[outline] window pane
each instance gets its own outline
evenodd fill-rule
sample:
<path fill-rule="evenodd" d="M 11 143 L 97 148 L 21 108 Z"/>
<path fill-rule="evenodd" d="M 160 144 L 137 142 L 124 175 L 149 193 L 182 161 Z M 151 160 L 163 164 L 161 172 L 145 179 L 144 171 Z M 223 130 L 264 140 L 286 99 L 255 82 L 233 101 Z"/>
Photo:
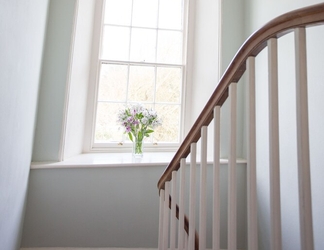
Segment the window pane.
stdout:
<path fill-rule="evenodd" d="M 131 21 L 131 16 L 132 0 L 106 0 L 104 18 L 104 23 L 107 24 L 128 25 L 130 25 Z"/>
<path fill-rule="evenodd" d="M 157 60 L 157 62 L 162 63 L 166 63 L 181 64 L 182 60 L 182 34 L 181 32 L 173 31 L 159 31 L 158 36 Z"/>
<path fill-rule="evenodd" d="M 133 26 L 142 27 L 149 27 L 153 28 L 157 27 L 157 20 L 158 4 L 158 0 L 134 0 L 133 3 L 133 15 L 132 24 Z"/>
<path fill-rule="evenodd" d="M 162 126 L 157 127 L 154 132 L 153 135 L 153 142 L 157 141 L 160 142 L 179 142 L 180 120 L 180 105 L 163 105 L 155 104 L 155 109 L 162 120 Z"/>
<path fill-rule="evenodd" d="M 130 68 L 128 97 L 129 101 L 134 102 L 153 102 L 154 80 L 155 79 L 154 74 L 154 67 L 142 66 L 131 66 Z"/>
<path fill-rule="evenodd" d="M 123 132 L 124 132 L 122 128 L 119 128 L 119 126 L 116 121 L 117 121 L 117 115 L 119 110 L 123 108 L 123 104 L 113 103 L 106 103 L 100 102 L 98 103 L 97 112 L 96 122 L 95 137 L 95 142 L 106 142 L 110 141 L 121 142 L 123 138 Z"/>
<path fill-rule="evenodd" d="M 103 39 L 102 46 L 102 59 L 117 60 L 128 60 L 129 50 L 129 44 L 130 28 L 120 27 L 109 26 L 105 26 L 104 29 Z"/>
<path fill-rule="evenodd" d="M 181 90 L 182 76 L 182 72 L 180 68 L 166 68 L 158 67 L 157 70 L 157 77 L 156 96 L 156 100 L 157 102 L 161 102 L 180 103 Z"/>
<path fill-rule="evenodd" d="M 158 115 L 162 120 L 162 126 L 155 128 L 155 132 L 148 138 L 146 138 L 146 142 L 153 142 L 180 143 L 180 132 L 182 104 L 183 66 L 182 56 L 183 22 L 183 0 L 105 0 L 105 5 L 102 29 L 101 48 L 99 61 L 100 69 L 98 83 L 97 107 L 94 142 L 98 143 L 121 142 L 129 142 L 128 137 L 123 134 L 124 131 L 117 122 L 117 114 L 127 103 L 138 102 L 157 111 Z"/>
<path fill-rule="evenodd" d="M 178 29 L 178 30 L 182 29 L 182 0 L 160 0 L 159 7 L 159 28 L 174 29 Z"/>
<path fill-rule="evenodd" d="M 101 67 L 99 84 L 98 101 L 126 101 L 127 79 L 128 66 L 122 65 L 102 64 Z"/>
<path fill-rule="evenodd" d="M 156 30 L 146 29 L 138 29 L 134 28 L 133 30 L 132 28 L 131 50 L 130 59 L 131 61 L 146 62 L 153 62 L 155 61 L 156 41 Z"/>

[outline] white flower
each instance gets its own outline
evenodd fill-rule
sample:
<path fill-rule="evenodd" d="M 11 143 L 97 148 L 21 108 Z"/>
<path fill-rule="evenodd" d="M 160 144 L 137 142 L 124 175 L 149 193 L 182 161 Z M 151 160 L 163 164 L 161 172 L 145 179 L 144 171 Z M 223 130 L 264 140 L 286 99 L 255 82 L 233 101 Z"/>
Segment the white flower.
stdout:
<path fill-rule="evenodd" d="M 142 112 L 142 113 L 144 117 L 148 117 L 149 113 L 147 109 L 144 109 Z"/>
<path fill-rule="evenodd" d="M 144 125 L 146 125 L 148 122 L 147 116 L 146 118 L 145 116 L 141 119 L 141 123 Z"/>
<path fill-rule="evenodd" d="M 154 119 L 157 115 L 156 111 L 152 110 L 149 111 L 149 116 L 154 117 Z"/>

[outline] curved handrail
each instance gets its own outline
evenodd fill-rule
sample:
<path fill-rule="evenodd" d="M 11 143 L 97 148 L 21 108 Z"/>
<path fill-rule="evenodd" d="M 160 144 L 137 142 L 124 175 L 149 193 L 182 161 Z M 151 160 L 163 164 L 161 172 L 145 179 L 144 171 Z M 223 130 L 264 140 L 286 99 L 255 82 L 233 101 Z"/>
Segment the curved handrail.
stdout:
<path fill-rule="evenodd" d="M 251 56 L 255 57 L 257 55 L 266 47 L 267 41 L 271 38 L 278 38 L 290 32 L 297 27 L 305 27 L 314 25 L 324 23 L 324 3 L 321 3 L 289 12 L 276 18 L 269 22 L 250 36 L 238 51 L 231 62 L 220 80 L 218 85 L 199 116 L 184 140 L 173 158 L 163 173 L 157 185 L 159 190 L 164 188 L 165 182 L 171 180 L 172 171 L 178 170 L 180 166 L 180 160 L 187 157 L 190 152 L 190 144 L 199 140 L 201 131 L 201 127 L 206 126 L 213 120 L 213 110 L 215 106 L 223 104 L 227 98 L 229 85 L 233 82 L 238 82 L 245 71 L 247 58 Z"/>

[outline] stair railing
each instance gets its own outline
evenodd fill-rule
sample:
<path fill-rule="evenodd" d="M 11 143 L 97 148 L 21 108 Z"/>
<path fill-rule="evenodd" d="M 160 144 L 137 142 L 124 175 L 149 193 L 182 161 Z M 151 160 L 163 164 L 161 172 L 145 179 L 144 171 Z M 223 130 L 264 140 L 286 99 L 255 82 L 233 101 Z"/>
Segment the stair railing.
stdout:
<path fill-rule="evenodd" d="M 207 144 L 207 128 L 213 120 L 214 125 L 213 148 L 213 221 L 212 244 L 213 249 L 220 250 L 220 192 L 219 188 L 220 172 L 220 112 L 225 101 L 229 101 L 230 109 L 229 134 L 230 146 L 228 161 L 228 206 L 227 249 L 232 250 L 237 249 L 237 199 L 236 172 L 237 84 L 246 71 L 247 77 L 247 118 L 248 122 L 247 139 L 247 219 L 248 226 L 247 239 L 248 249 L 258 250 L 258 241 L 256 163 L 256 154 L 255 59 L 262 50 L 268 48 L 269 128 L 270 204 L 271 238 L 271 249 L 282 250 L 281 222 L 279 151 L 278 91 L 278 58 L 277 39 L 289 33 L 294 32 L 295 38 L 297 119 L 296 123 L 297 131 L 298 175 L 299 191 L 300 233 L 301 249 L 314 250 L 310 172 L 307 84 L 306 45 L 306 34 L 305 29 L 311 26 L 324 24 L 324 4 L 318 4 L 293 11 L 274 19 L 250 36 L 237 53 L 222 77 L 218 85 L 206 105 L 158 182 L 158 186 L 160 198 L 159 239 L 159 249 L 179 249 L 202 250 L 206 249 L 206 188 Z M 196 229 L 196 191 L 197 143 L 200 139 L 201 144 L 199 202 L 199 244 Z M 187 157 L 190 166 L 189 189 L 189 219 L 185 214 L 185 171 L 187 163 Z M 177 177 L 178 169 L 180 177 Z"/>

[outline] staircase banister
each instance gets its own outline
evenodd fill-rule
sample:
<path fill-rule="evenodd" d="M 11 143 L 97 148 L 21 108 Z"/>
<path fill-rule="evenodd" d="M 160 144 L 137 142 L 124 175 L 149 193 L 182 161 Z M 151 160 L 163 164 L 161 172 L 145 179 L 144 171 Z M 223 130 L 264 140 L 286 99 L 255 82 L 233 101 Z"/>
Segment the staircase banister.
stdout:
<path fill-rule="evenodd" d="M 185 214 L 184 216 L 184 229 L 187 234 L 188 236 L 189 234 L 189 220 L 187 216 Z M 199 248 L 199 237 L 197 232 L 195 232 L 195 249 L 198 250 Z M 180 215 L 179 209 L 180 211 L 178 204 L 176 204 L 176 218 L 179 219 L 179 213 Z M 169 199 L 169 208 L 171 209 L 172 202 L 172 198 L 170 194 Z"/>
<path fill-rule="evenodd" d="M 324 3 L 314 5 L 295 10 L 282 15 L 272 20 L 252 34 L 243 44 L 234 57 L 219 82 L 219 83 L 199 116 L 177 151 L 158 182 L 158 189 L 164 189 L 164 182 L 171 180 L 172 171 L 178 170 L 180 166 L 180 160 L 187 157 L 190 152 L 190 144 L 199 140 L 202 126 L 207 126 L 213 120 L 213 110 L 215 106 L 223 104 L 227 98 L 229 85 L 233 82 L 238 82 L 245 71 L 247 58 L 251 56 L 254 57 L 260 53 L 267 45 L 267 40 L 274 37 L 278 38 L 290 32 L 295 28 L 305 26 L 303 27 L 324 23 Z"/>

